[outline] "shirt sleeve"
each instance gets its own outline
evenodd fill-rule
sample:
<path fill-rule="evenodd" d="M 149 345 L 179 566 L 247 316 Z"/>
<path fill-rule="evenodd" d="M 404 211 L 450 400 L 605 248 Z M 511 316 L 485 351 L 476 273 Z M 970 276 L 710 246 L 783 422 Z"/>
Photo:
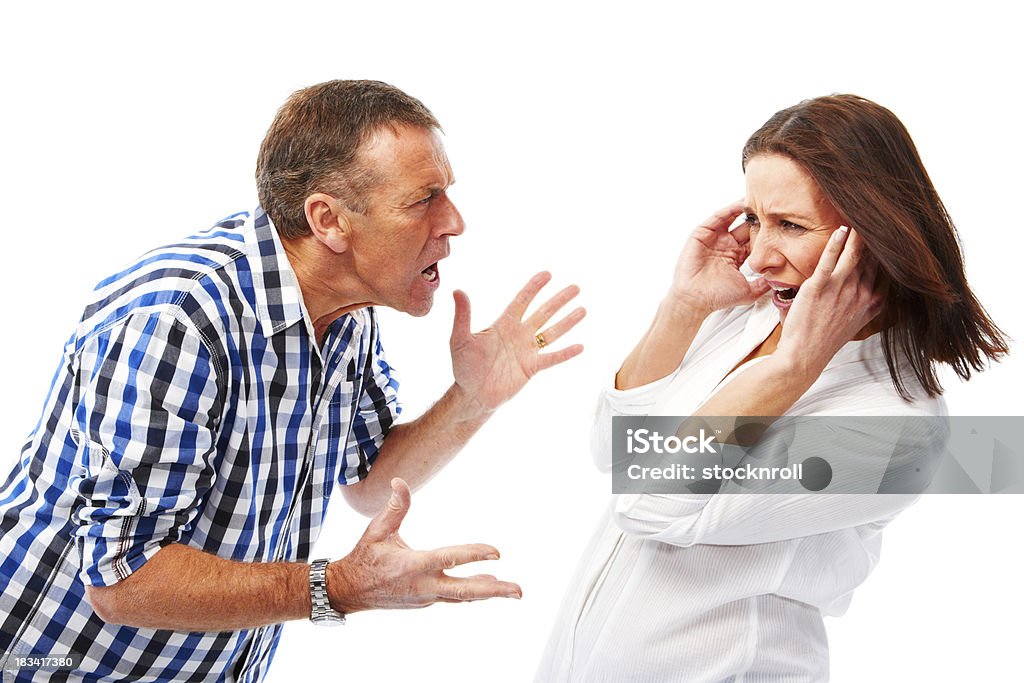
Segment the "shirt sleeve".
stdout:
<path fill-rule="evenodd" d="M 648 416 L 677 377 L 684 372 L 705 352 L 707 344 L 723 330 L 735 325 L 742 325 L 750 306 L 744 306 L 714 312 L 703 321 L 679 366 L 666 376 L 653 382 L 626 390 L 615 389 L 613 372 L 611 382 L 604 386 L 599 394 L 591 436 L 591 453 L 596 467 L 603 472 L 610 472 L 613 466 L 612 447 L 612 418 L 616 416 Z"/>
<path fill-rule="evenodd" d="M 196 331 L 168 313 L 136 314 L 86 339 L 79 352 L 72 437 L 77 443 L 77 467 L 69 482 L 78 499 L 72 515 L 81 562 L 80 576 L 87 585 L 108 586 L 123 580 L 143 565 L 163 546 L 177 541 L 194 520 L 200 503 L 213 484 L 215 432 L 222 400 L 210 353 Z"/>
<path fill-rule="evenodd" d="M 354 414 L 351 435 L 345 448 L 338 479 L 340 485 L 353 484 L 365 478 L 377 456 L 385 438 L 401 412 L 398 397 L 399 382 L 395 371 L 387 362 L 381 341 L 375 314 L 371 312 L 370 317 L 376 330 L 372 342 L 369 361 L 370 375 L 362 380 L 362 390 L 358 400 L 358 407 Z"/>
<path fill-rule="evenodd" d="M 595 419 L 591 434 L 591 451 L 596 467 L 603 473 L 611 472 L 613 462 L 612 451 L 612 418 L 618 416 L 640 416 L 649 414 L 666 389 L 678 373 L 678 369 L 669 375 L 654 382 L 627 390 L 614 389 L 614 380 L 600 391 L 595 412 Z"/>

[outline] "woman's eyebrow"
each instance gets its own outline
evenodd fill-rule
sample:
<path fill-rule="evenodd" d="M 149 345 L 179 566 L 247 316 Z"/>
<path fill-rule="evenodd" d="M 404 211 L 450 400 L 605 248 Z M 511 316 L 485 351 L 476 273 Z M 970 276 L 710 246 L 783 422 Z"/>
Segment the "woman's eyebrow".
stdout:
<path fill-rule="evenodd" d="M 766 217 L 776 219 L 790 219 L 802 222 L 815 223 L 815 220 L 799 213 L 787 211 L 771 211 L 764 214 Z M 746 213 L 755 213 L 753 209 L 745 206 L 743 210 Z"/>

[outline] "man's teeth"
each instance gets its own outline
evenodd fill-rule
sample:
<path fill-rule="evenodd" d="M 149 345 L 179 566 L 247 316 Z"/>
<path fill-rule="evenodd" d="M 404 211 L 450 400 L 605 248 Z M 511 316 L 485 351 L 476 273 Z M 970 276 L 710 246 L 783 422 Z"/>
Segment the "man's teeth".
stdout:
<path fill-rule="evenodd" d="M 422 271 L 421 275 L 426 281 L 431 282 L 435 281 L 438 275 L 436 263 Z"/>

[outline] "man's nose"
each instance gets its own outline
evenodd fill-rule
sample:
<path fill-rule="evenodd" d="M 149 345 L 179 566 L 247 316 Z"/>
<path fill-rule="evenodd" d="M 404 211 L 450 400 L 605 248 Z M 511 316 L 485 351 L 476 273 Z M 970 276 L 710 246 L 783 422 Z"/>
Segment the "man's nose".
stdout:
<path fill-rule="evenodd" d="M 465 229 L 465 225 L 460 213 L 453 203 L 446 195 L 442 195 L 437 219 L 435 225 L 435 230 L 438 236 L 457 236 L 462 234 Z"/>

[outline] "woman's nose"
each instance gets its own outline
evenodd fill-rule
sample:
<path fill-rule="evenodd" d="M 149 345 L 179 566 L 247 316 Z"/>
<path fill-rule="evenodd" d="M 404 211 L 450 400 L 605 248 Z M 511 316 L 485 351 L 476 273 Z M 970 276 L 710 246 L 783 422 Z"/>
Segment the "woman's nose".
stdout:
<path fill-rule="evenodd" d="M 757 273 L 762 274 L 767 270 L 781 266 L 785 260 L 779 248 L 777 240 L 772 236 L 771 231 L 762 230 L 750 235 L 750 253 L 747 260 L 748 268 Z"/>

